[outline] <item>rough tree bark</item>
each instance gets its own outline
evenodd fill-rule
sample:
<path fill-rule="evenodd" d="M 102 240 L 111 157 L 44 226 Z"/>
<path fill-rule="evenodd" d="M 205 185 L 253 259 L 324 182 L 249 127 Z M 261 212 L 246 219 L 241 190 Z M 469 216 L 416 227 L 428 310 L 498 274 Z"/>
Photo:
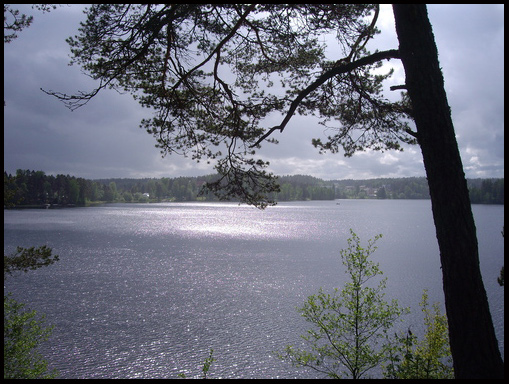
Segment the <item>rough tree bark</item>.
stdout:
<path fill-rule="evenodd" d="M 422 151 L 429 187 L 442 267 L 445 302 L 449 326 L 450 343 L 456 378 L 503 378 L 503 363 L 499 350 L 480 270 L 476 231 L 466 182 L 445 90 L 443 76 L 439 66 L 437 50 L 425 5 L 394 4 L 393 8 L 401 58 L 406 74 L 406 86 L 412 103 L 418 141 Z"/>

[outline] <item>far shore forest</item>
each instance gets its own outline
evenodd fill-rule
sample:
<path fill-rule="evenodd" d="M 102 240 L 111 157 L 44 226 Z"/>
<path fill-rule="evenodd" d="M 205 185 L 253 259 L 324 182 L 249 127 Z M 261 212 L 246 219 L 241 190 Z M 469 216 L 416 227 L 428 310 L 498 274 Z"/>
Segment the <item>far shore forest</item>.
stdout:
<path fill-rule="evenodd" d="M 34 207 L 85 206 L 101 203 L 131 203 L 201 201 L 215 201 L 219 200 L 212 194 L 199 195 L 201 188 L 206 182 L 214 181 L 217 176 L 211 175 L 197 177 L 155 178 L 134 179 L 130 178 L 119 178 L 88 180 L 83 178 L 60 174 L 56 176 L 46 175 L 43 171 L 19 170 L 13 175 L 4 172 L 4 207 Z M 294 201 L 348 199 L 430 199 L 426 177 L 384 178 L 361 180 L 323 180 L 308 175 L 279 176 L 280 192 L 270 196 L 276 201 Z M 504 178 L 490 178 L 488 179 L 467 179 L 472 204 L 504 204 Z"/>

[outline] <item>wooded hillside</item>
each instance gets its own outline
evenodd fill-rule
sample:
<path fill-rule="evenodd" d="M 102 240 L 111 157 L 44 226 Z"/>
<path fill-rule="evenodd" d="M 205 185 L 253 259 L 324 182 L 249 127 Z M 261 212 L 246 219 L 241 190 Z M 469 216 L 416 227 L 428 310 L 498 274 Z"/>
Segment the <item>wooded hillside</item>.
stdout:
<path fill-rule="evenodd" d="M 66 175 L 47 175 L 42 171 L 17 170 L 16 175 L 11 175 L 4 172 L 4 207 L 19 206 L 30 206 L 59 205 L 63 206 L 76 205 L 84 206 L 93 202 L 143 202 L 217 200 L 213 194 L 200 195 L 200 188 L 208 181 L 213 181 L 216 176 L 210 175 L 197 177 L 155 178 L 134 179 L 128 178 L 117 178 L 92 180 Z M 383 178 L 363 180 L 331 180 L 327 181 L 307 175 L 279 176 L 280 192 L 274 194 L 273 198 L 278 201 L 356 199 L 429 199 L 427 180 L 423 177 L 397 178 Z M 498 179 L 468 179 L 471 200 L 472 204 L 504 204 L 504 178 Z"/>

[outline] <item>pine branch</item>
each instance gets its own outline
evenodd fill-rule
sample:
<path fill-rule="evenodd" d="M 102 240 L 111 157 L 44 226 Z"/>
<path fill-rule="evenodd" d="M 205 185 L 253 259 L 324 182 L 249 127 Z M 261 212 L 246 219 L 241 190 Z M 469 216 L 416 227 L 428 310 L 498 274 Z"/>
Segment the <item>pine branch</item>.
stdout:
<path fill-rule="evenodd" d="M 258 146 L 261 142 L 271 135 L 274 131 L 278 130 L 282 132 L 290 120 L 300 104 L 306 97 L 320 86 L 333 77 L 356 69 L 368 65 L 370 65 L 382 60 L 394 58 L 400 58 L 398 50 L 389 50 L 387 51 L 377 52 L 373 54 L 352 62 L 344 61 L 342 65 L 337 66 L 327 71 L 320 76 L 311 84 L 299 93 L 295 99 L 291 104 L 290 108 L 287 113 L 281 124 L 271 128 L 254 143 L 251 148 Z"/>

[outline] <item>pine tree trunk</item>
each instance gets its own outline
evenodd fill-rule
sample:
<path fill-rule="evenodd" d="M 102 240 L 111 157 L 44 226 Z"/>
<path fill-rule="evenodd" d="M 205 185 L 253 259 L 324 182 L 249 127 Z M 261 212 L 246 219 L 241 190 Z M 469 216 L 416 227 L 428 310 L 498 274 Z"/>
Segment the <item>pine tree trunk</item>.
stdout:
<path fill-rule="evenodd" d="M 394 4 L 393 7 L 401 57 L 406 75 L 406 85 L 412 103 L 419 143 L 423 156 L 429 187 L 442 267 L 445 302 L 449 328 L 450 343 L 456 378 L 503 378 L 503 363 L 499 350 L 480 270 L 477 239 L 468 190 L 444 86 L 443 76 L 439 66 L 437 50 L 425 5 Z"/>

